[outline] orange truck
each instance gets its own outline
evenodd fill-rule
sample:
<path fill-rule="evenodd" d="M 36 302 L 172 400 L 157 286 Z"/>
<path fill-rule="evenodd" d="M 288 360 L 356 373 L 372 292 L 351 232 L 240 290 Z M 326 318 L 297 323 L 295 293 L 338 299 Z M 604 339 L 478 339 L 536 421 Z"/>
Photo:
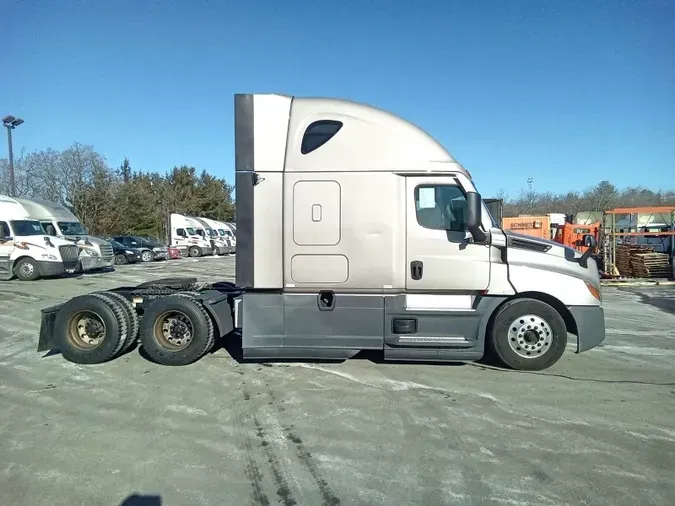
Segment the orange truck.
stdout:
<path fill-rule="evenodd" d="M 550 240 L 550 218 L 547 216 L 524 216 L 523 215 L 516 217 L 504 217 L 502 222 L 503 224 L 503 229 L 513 231 L 513 232 L 542 239 Z"/>
<path fill-rule="evenodd" d="M 599 243 L 600 221 L 592 224 L 582 224 L 566 223 L 562 225 L 558 225 L 554 239 L 555 242 L 570 247 L 583 253 L 589 248 L 584 245 L 584 237 L 587 235 L 592 235 Z"/>

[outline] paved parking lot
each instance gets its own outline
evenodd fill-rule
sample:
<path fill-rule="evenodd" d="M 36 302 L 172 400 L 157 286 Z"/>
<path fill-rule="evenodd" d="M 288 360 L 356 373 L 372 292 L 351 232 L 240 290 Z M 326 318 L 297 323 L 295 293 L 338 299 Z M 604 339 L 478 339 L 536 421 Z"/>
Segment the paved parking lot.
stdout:
<path fill-rule="evenodd" d="M 494 370 L 478 364 L 451 366 L 380 364 L 358 359 L 338 364 L 238 364 L 222 349 L 189 366 L 178 368 L 157 366 L 143 359 L 136 350 L 112 362 L 95 366 L 72 365 L 58 356 L 35 353 L 40 309 L 78 294 L 175 275 L 196 276 L 203 280 L 232 279 L 235 267 L 232 258 L 207 258 L 118 267 L 115 272 L 26 283 L 13 281 L 0 284 L 0 505 L 118 505 L 134 494 L 144 496 L 133 505 L 300 505 L 393 504 L 672 505 L 675 485 L 675 289 L 604 289 L 608 331 L 605 346 L 580 355 L 567 353 L 555 367 L 539 374 Z"/>

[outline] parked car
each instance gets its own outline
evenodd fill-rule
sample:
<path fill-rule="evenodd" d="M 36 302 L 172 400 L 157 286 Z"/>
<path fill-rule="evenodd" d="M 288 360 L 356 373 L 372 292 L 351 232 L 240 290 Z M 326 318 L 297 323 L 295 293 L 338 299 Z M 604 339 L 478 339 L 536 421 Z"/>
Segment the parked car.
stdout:
<path fill-rule="evenodd" d="M 169 259 L 180 259 L 181 257 L 181 253 L 179 249 L 175 247 L 169 245 L 168 250 Z"/>
<path fill-rule="evenodd" d="M 150 262 L 154 260 L 166 260 L 168 257 L 168 250 L 167 246 L 154 242 L 149 241 L 139 236 L 114 236 L 113 239 L 118 242 L 127 247 L 138 248 L 141 252 L 141 260 L 144 262 Z"/>
<path fill-rule="evenodd" d="M 114 260 L 115 265 L 122 265 L 142 261 L 142 249 L 124 245 L 114 239 L 109 241 L 113 248 Z"/>

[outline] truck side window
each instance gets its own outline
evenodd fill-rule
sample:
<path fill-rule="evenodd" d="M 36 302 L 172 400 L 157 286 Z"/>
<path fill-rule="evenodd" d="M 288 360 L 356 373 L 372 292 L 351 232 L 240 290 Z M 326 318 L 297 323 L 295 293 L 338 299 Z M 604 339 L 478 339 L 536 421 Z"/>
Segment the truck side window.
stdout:
<path fill-rule="evenodd" d="M 323 145 L 336 135 L 343 125 L 343 123 L 339 121 L 329 120 L 320 120 L 312 123 L 308 126 L 304 133 L 301 144 L 301 154 L 307 154 L 317 149 Z"/>
<path fill-rule="evenodd" d="M 2 221 L 1 223 L 0 221 L 0 239 L 3 239 L 11 236 L 11 233 L 8 225 L 6 222 Z"/>
<path fill-rule="evenodd" d="M 466 197 L 459 187 L 451 185 L 420 185 L 415 188 L 415 201 L 417 221 L 422 227 L 437 230 L 447 230 L 461 232 L 466 230 Z"/>
<path fill-rule="evenodd" d="M 41 223 L 46 234 L 50 236 L 57 236 L 56 231 L 54 225 L 49 222 L 41 222 Z"/>
<path fill-rule="evenodd" d="M 176 230 L 176 234 L 181 237 L 186 237 L 186 233 L 184 229 L 182 228 L 177 228 Z"/>

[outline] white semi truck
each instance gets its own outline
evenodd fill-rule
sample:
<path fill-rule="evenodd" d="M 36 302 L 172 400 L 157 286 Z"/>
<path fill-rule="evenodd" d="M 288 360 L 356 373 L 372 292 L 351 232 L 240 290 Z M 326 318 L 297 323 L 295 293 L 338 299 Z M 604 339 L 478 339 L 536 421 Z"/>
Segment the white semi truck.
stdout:
<path fill-rule="evenodd" d="M 51 237 L 46 234 L 40 222 L 31 218 L 24 207 L 15 199 L 0 194 L 0 280 L 9 280 L 16 276 L 19 280 L 26 281 L 36 280 L 42 277 L 53 276 L 75 272 L 78 266 L 78 248 L 72 242 L 55 237 Z"/>
<path fill-rule="evenodd" d="M 203 237 L 209 241 L 214 255 L 222 255 L 229 253 L 229 249 L 220 237 L 218 233 L 204 218 L 192 216 L 185 216 L 193 225 L 197 234 Z"/>
<path fill-rule="evenodd" d="M 188 217 L 178 213 L 172 213 L 170 216 L 170 245 L 179 249 L 182 255 L 186 255 L 192 257 L 199 257 L 213 254 L 213 249 L 210 240 L 199 234 L 196 229 L 202 227 L 197 222 L 196 226 L 194 221 Z"/>
<path fill-rule="evenodd" d="M 61 204 L 40 199 L 18 198 L 14 199 L 22 205 L 30 218 L 40 221 L 47 234 L 51 236 L 66 239 L 76 244 L 79 250 L 80 266 L 83 271 L 90 271 L 114 266 L 114 257 L 112 245 L 103 239 L 89 235 L 87 230 L 76 216 L 66 207 Z"/>
<path fill-rule="evenodd" d="M 228 339 L 241 332 L 242 359 L 347 359 L 362 350 L 378 350 L 385 360 L 474 361 L 488 353 L 515 369 L 542 370 L 556 363 L 565 351 L 569 333 L 577 336 L 576 352 L 587 351 L 604 341 L 605 331 L 598 268 L 589 254 L 596 246 L 593 236 L 584 238 L 590 249 L 583 255 L 560 244 L 500 230 L 493 221 L 467 170 L 438 142 L 418 126 L 375 107 L 344 100 L 259 94 L 235 95 L 235 154 L 237 230 L 236 283 L 222 282 L 206 284 L 190 278 L 168 279 L 79 297 L 43 310 L 38 352 L 58 347 L 67 361 L 91 364 L 108 360 L 139 339 L 148 357 L 162 364 L 179 365 L 196 361 L 213 347 L 215 339 Z M 76 333 L 72 328 L 87 328 L 87 333 Z"/>
<path fill-rule="evenodd" d="M 234 253 L 236 250 L 235 244 L 233 240 L 234 238 L 229 230 L 229 226 L 225 231 L 225 225 L 218 221 L 203 217 L 197 217 L 196 219 L 204 224 L 205 229 L 211 238 L 217 246 L 218 252 L 219 255 L 230 254 Z"/>

